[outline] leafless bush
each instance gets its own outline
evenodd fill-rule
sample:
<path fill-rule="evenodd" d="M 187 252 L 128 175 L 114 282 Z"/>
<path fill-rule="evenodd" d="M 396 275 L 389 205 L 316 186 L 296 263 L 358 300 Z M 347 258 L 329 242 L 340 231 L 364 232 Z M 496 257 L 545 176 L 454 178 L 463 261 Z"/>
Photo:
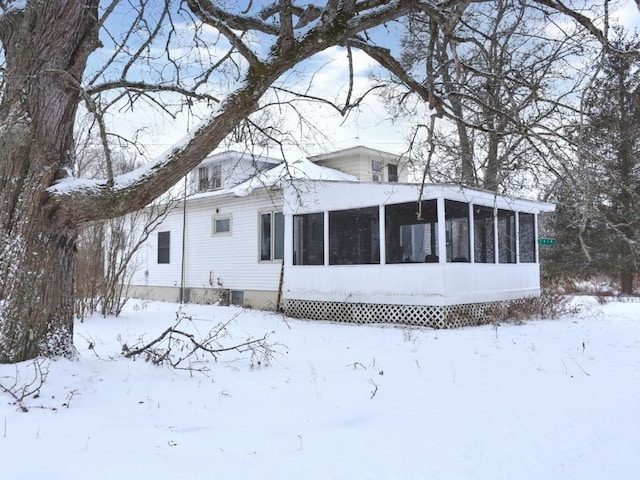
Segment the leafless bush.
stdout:
<path fill-rule="evenodd" d="M 270 365 L 276 352 L 276 344 L 268 342 L 269 332 L 258 338 L 249 337 L 242 341 L 236 343 L 228 327 L 236 320 L 238 314 L 225 322 L 219 323 L 204 335 L 200 334 L 192 316 L 185 314 L 181 308 L 176 313 L 176 318 L 174 324 L 166 329 L 157 337 L 150 341 L 145 341 L 141 338 L 134 345 L 122 344 L 122 353 L 127 358 L 141 358 L 155 365 L 168 366 L 172 368 L 194 372 L 205 373 L 209 371 L 208 362 L 212 357 L 216 362 L 221 354 L 234 351 L 241 354 L 248 354 L 250 367 L 257 368 Z"/>
<path fill-rule="evenodd" d="M 13 403 L 23 412 L 28 412 L 29 410 L 24 401 L 29 398 L 39 399 L 41 389 L 48 375 L 48 360 L 39 358 L 31 362 L 33 369 L 32 375 L 26 379 L 22 376 L 18 365 L 16 365 L 15 374 L 13 377 L 2 377 L 0 383 L 0 390 L 13 398 Z"/>
<path fill-rule="evenodd" d="M 570 315 L 578 313 L 579 307 L 571 304 L 571 298 L 556 291 L 544 290 L 540 296 L 536 297 L 528 297 L 517 301 L 503 302 L 492 305 L 485 310 L 485 315 L 491 318 L 491 323 L 496 324 L 505 323 L 522 324 L 528 320 L 535 319 L 555 319 L 563 315 Z"/>

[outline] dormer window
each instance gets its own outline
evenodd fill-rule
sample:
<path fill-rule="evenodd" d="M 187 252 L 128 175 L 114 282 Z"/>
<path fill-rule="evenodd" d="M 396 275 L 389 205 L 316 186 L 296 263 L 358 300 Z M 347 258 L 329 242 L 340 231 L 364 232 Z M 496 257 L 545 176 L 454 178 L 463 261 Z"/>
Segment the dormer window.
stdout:
<path fill-rule="evenodd" d="M 220 164 L 211 166 L 210 189 L 215 190 L 213 189 L 218 189 L 222 187 L 222 168 Z"/>
<path fill-rule="evenodd" d="M 203 192 L 218 189 L 222 187 L 222 169 L 220 164 L 202 167 L 198 168 L 198 191 Z"/>
<path fill-rule="evenodd" d="M 202 167 L 198 169 L 199 178 L 198 183 L 198 190 L 201 192 L 207 191 L 209 188 L 209 168 L 207 167 Z"/>
<path fill-rule="evenodd" d="M 372 160 L 371 163 L 372 181 L 377 182 L 381 182 L 384 180 L 383 175 L 384 163 L 380 161 L 374 160 Z"/>
<path fill-rule="evenodd" d="M 389 164 L 387 165 L 388 173 L 388 182 L 397 183 L 398 181 L 398 166 L 394 164 Z"/>

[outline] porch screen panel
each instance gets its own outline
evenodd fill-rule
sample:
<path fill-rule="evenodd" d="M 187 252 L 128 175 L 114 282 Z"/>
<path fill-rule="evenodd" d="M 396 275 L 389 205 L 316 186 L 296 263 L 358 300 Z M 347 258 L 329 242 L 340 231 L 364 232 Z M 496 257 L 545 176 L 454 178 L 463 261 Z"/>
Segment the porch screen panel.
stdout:
<path fill-rule="evenodd" d="M 494 209 L 490 207 L 474 205 L 473 211 L 474 219 L 474 259 L 476 263 L 495 263 L 495 242 L 494 219 Z"/>
<path fill-rule="evenodd" d="M 295 215 L 293 219 L 293 265 L 324 265 L 324 213 L 312 213 L 314 214 Z"/>
<path fill-rule="evenodd" d="M 389 205 L 385 206 L 385 231 L 386 263 L 390 264 L 401 263 L 417 263 L 422 262 L 435 263 L 439 261 L 437 229 L 437 200 L 432 200 L 422 201 L 420 205 L 416 202 Z"/>
<path fill-rule="evenodd" d="M 351 264 L 378 264 L 380 260 L 379 215 L 379 207 L 361 208 L 329 212 L 329 248 L 330 256 L 329 261 L 330 265 Z"/>
<path fill-rule="evenodd" d="M 516 241 L 515 218 L 515 212 L 508 210 L 499 209 L 497 217 L 498 225 L 498 241 L 499 263 L 516 263 Z"/>
<path fill-rule="evenodd" d="M 469 204 L 467 203 L 449 200 L 445 200 L 445 206 L 447 262 L 470 262 L 469 229 Z"/>
<path fill-rule="evenodd" d="M 536 254 L 535 243 L 536 239 L 535 224 L 535 218 L 533 214 L 518 212 L 519 228 L 519 243 L 520 263 L 536 263 Z"/>

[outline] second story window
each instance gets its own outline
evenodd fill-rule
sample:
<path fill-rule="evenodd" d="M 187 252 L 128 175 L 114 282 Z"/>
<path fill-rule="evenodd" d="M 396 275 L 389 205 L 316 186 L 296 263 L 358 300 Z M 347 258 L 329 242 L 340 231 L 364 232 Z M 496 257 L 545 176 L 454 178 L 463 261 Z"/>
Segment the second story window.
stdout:
<path fill-rule="evenodd" d="M 387 165 L 388 173 L 388 182 L 390 182 L 394 183 L 398 182 L 398 166 L 394 164 L 389 164 Z"/>
<path fill-rule="evenodd" d="M 371 165 L 372 181 L 377 182 L 381 182 L 384 180 L 383 175 L 384 163 L 380 161 L 372 160 Z"/>
<path fill-rule="evenodd" d="M 217 189 L 222 188 L 222 169 L 221 165 L 209 165 L 211 166 L 200 167 L 198 170 L 198 192 L 204 192 Z"/>
<path fill-rule="evenodd" d="M 198 191 L 203 192 L 209 190 L 209 171 L 208 167 L 200 167 L 198 170 Z"/>
<path fill-rule="evenodd" d="M 210 185 L 210 189 L 218 189 L 222 187 L 222 165 L 212 165 L 211 168 Z"/>

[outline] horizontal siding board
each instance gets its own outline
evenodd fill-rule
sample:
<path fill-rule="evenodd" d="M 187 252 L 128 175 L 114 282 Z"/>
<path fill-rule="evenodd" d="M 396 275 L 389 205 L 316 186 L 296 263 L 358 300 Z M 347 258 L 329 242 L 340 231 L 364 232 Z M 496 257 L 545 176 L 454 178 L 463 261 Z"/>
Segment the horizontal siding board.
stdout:
<path fill-rule="evenodd" d="M 259 261 L 258 240 L 259 212 L 277 211 L 282 209 L 274 207 L 274 197 L 263 193 L 240 198 L 235 197 L 223 199 L 215 198 L 195 204 L 188 202 L 186 212 L 187 242 L 185 252 L 185 286 L 193 288 L 217 288 L 219 278 L 223 288 L 243 290 L 265 290 L 274 291 L 278 288 L 281 265 L 281 261 L 267 262 Z M 138 266 L 131 284 L 138 285 L 181 286 L 183 209 L 179 208 L 171 212 L 164 221 L 141 248 L 134 260 Z M 157 264 L 157 231 L 171 231 L 171 263 L 163 265 Z M 212 217 L 229 215 L 232 220 L 231 235 L 212 235 Z"/>

